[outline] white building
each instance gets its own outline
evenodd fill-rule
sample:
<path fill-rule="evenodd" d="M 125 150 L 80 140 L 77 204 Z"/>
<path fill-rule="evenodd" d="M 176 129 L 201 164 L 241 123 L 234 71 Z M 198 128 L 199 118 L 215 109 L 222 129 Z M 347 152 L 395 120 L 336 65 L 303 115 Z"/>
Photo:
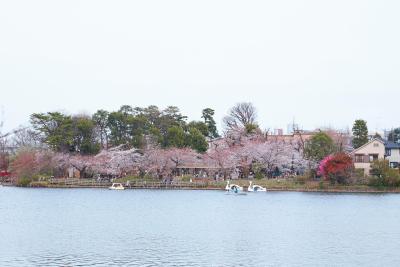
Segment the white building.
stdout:
<path fill-rule="evenodd" d="M 370 141 L 364 145 L 359 148 L 358 148 L 351 152 L 351 154 L 353 157 L 354 165 L 356 169 L 363 169 L 365 175 L 369 175 L 370 174 L 371 164 L 373 161 L 383 159 L 385 158 L 385 143 L 381 139 L 377 138 Z"/>
<path fill-rule="evenodd" d="M 389 161 L 390 167 L 395 168 L 396 168 L 400 167 L 400 144 L 389 141 L 388 140 L 385 144 L 385 158 Z"/>

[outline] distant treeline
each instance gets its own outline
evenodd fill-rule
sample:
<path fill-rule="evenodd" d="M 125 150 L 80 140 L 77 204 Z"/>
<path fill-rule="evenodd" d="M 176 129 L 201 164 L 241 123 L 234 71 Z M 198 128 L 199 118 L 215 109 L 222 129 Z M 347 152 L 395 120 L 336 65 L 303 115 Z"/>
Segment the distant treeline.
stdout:
<path fill-rule="evenodd" d="M 58 112 L 36 113 L 32 114 L 30 118 L 31 123 L 39 139 L 53 150 L 57 152 L 70 152 L 79 153 L 83 155 L 94 154 L 98 153 L 101 149 L 121 145 L 126 145 L 137 148 L 143 148 L 149 145 L 157 145 L 164 148 L 171 147 L 189 147 L 200 152 L 206 152 L 208 145 L 206 138 L 215 138 L 219 136 L 214 118 L 215 111 L 209 107 L 202 110 L 202 121 L 187 121 L 187 117 L 182 115 L 178 107 L 170 106 L 161 111 L 157 106 L 151 106 L 143 108 L 124 105 L 117 111 L 110 112 L 105 110 L 99 110 L 91 116 L 85 115 L 68 115 Z"/>

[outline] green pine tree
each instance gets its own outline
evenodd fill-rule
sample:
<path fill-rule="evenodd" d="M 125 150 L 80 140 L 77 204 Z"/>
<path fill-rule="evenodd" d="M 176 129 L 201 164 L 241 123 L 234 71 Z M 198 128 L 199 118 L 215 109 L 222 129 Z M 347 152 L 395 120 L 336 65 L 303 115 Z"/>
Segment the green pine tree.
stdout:
<path fill-rule="evenodd" d="M 368 142 L 368 131 L 367 122 L 363 120 L 359 119 L 360 120 L 356 120 L 354 124 L 352 129 L 353 133 L 353 145 L 356 149 L 362 146 Z"/>

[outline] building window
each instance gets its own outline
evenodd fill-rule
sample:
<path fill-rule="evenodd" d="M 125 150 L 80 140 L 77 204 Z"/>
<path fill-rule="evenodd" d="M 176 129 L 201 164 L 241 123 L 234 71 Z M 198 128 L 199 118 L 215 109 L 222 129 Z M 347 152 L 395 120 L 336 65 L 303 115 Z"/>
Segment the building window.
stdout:
<path fill-rule="evenodd" d="M 386 157 L 387 156 L 391 156 L 391 149 L 386 149 L 385 152 Z"/>
<path fill-rule="evenodd" d="M 360 154 L 356 154 L 355 157 L 355 162 L 358 163 L 364 163 L 364 155 Z"/>
<path fill-rule="evenodd" d="M 374 143 L 373 146 L 375 147 L 379 147 L 379 143 Z"/>
<path fill-rule="evenodd" d="M 370 154 L 369 157 L 369 162 L 372 162 L 378 160 L 378 154 Z"/>
<path fill-rule="evenodd" d="M 399 168 L 399 163 L 397 162 L 390 162 L 390 167 L 393 168 Z"/>

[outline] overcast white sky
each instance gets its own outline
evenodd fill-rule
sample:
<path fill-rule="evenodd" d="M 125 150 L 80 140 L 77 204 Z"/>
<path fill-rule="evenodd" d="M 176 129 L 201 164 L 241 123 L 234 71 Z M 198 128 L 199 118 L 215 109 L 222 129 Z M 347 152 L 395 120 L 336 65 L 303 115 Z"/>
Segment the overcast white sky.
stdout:
<path fill-rule="evenodd" d="M 357 118 L 367 119 L 371 130 L 400 126 L 399 106 L 400 94 L 400 1 L 379 0 L 373 1 L 338 0 L 334 1 L 308 0 L 257 1 L 213 0 L 192 1 L 184 0 L 103 1 L 97 0 L 62 1 L 0 0 L 0 104 L 4 110 L 6 130 L 28 122 L 30 113 L 59 110 L 91 113 L 99 109 L 117 110 L 122 104 L 137 106 L 157 105 L 161 107 L 176 105 L 191 119 L 200 119 L 201 110 L 206 107 L 215 108 L 218 122 L 235 102 L 252 101 L 259 110 L 259 122 L 263 128 L 283 128 L 295 118 L 299 124 L 308 129 L 323 126 L 346 128 Z"/>

